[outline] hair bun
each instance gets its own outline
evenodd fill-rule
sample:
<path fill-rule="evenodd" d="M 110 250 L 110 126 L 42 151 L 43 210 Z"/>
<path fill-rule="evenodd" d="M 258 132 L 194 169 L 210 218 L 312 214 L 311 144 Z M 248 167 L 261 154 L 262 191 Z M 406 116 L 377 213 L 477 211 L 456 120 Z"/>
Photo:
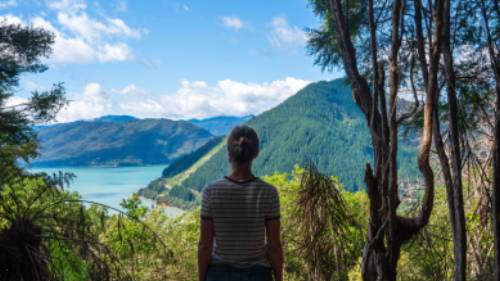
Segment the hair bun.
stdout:
<path fill-rule="evenodd" d="M 238 126 L 232 129 L 227 142 L 228 146 L 228 150 L 230 155 L 232 159 L 238 162 L 242 163 L 250 161 L 257 156 L 259 147 L 259 142 L 258 137 L 255 131 L 251 128 L 247 126 Z"/>
<path fill-rule="evenodd" d="M 238 144 L 241 146 L 248 142 L 248 138 L 245 136 L 241 136 L 238 141 Z"/>

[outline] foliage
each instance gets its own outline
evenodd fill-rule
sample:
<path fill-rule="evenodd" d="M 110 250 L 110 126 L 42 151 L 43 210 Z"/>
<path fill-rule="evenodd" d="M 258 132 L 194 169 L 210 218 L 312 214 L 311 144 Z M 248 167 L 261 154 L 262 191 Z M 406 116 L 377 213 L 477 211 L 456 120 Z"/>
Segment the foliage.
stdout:
<path fill-rule="evenodd" d="M 167 220 L 166 215 L 155 212 L 148 212 L 147 208 L 141 205 L 138 195 L 134 194 L 130 199 L 124 200 L 121 205 L 125 212 L 116 214 L 109 217 L 100 234 L 99 238 L 109 249 L 121 263 L 122 269 L 129 270 L 132 280 L 174 280 L 170 272 L 164 268 L 174 262 L 174 257 L 172 252 L 164 242 L 165 238 L 161 233 L 161 228 Z"/>
<path fill-rule="evenodd" d="M 302 180 L 306 172 L 303 168 L 295 167 L 292 174 L 284 173 L 276 173 L 270 176 L 262 177 L 265 181 L 277 187 L 280 195 L 282 232 L 285 256 L 285 280 L 293 281 L 304 280 L 315 280 L 306 270 L 310 256 L 304 250 L 306 235 L 299 226 L 305 224 L 304 219 L 298 224 L 299 218 L 297 212 L 299 193 L 304 190 L 301 186 Z M 197 272 L 192 270 L 196 265 L 196 253 L 199 234 L 199 207 L 176 219 L 172 219 L 165 229 L 166 244 L 172 251 L 178 263 L 172 266 L 172 272 L 178 280 L 195 280 Z M 356 226 L 360 227 L 366 223 L 365 211 L 366 195 L 360 192 L 354 193 L 342 191 L 339 195 L 345 204 L 346 212 L 350 213 L 352 221 L 356 222 Z M 344 259 L 334 261 L 341 262 L 348 269 L 352 269 L 357 264 L 357 260 L 361 255 L 360 248 L 363 238 L 358 233 L 344 241 L 347 248 L 351 250 L 354 256 L 347 255 Z M 324 238 L 324 242 L 338 241 L 334 236 L 327 234 Z M 336 269 L 333 264 L 329 264 L 325 269 Z M 334 177 L 332 181 L 338 181 Z M 352 234 L 357 233 L 353 230 Z"/>
<path fill-rule="evenodd" d="M 403 247 L 399 264 L 398 280 L 411 281 L 436 280 L 450 280 L 453 272 L 453 253 L 451 235 L 445 193 L 445 189 L 441 187 L 437 189 L 435 208 L 429 225 L 418 235 Z M 300 205 L 300 193 L 305 191 L 303 184 L 305 169 L 295 166 L 293 173 L 276 173 L 270 176 L 262 177 L 265 181 L 277 187 L 280 195 L 282 232 L 285 256 L 285 280 L 289 281 L 310 280 L 319 280 L 307 269 L 313 257 L 305 252 L 303 240 L 307 238 L 307 233 L 303 227 L 307 222 L 296 209 L 304 207 Z M 344 246 L 343 250 L 352 255 L 345 255 L 339 260 L 324 258 L 321 270 L 328 271 L 333 275 L 341 273 L 344 278 L 340 279 L 331 278 L 325 280 L 342 280 L 361 281 L 360 264 L 363 245 L 365 238 L 360 231 L 368 226 L 369 201 L 365 192 L 346 192 L 341 187 L 338 199 L 343 202 L 344 212 L 348 214 L 352 225 L 350 235 L 342 236 L 342 241 L 331 232 L 322 237 L 324 245 L 331 245 L 337 242 Z M 176 263 L 168 267 L 175 276 L 175 280 L 183 281 L 196 280 L 196 253 L 199 234 L 199 209 L 194 209 L 175 219 L 168 219 L 162 231 L 166 243 L 176 259 Z M 418 201 L 413 198 L 405 198 L 400 207 L 402 213 L 409 214 L 416 211 L 415 206 Z M 474 211 L 474 205 L 468 209 L 468 228 L 478 228 L 481 224 Z M 486 236 L 483 241 L 484 245 L 490 245 L 480 252 L 486 256 L 492 241 L 492 236 Z M 308 208 L 308 212 L 319 214 L 319 210 Z M 339 184 L 338 179 L 333 177 L 330 182 Z M 335 246 L 323 248 L 330 251 Z M 350 224 L 340 220 L 341 225 Z M 482 273 L 491 276 L 491 272 Z M 468 275 L 473 281 L 472 273 Z M 346 279 L 344 274 L 349 275 Z"/>
<path fill-rule="evenodd" d="M 161 225 L 161 221 L 157 220 L 151 215 L 145 220 L 147 209 L 141 206 L 137 195 L 123 202 L 122 206 L 127 212 L 108 215 L 106 209 L 101 206 L 94 205 L 89 208 L 83 205 L 78 194 L 64 191 L 60 187 L 52 185 L 54 180 L 46 176 L 26 176 L 3 186 L 0 195 L 0 271 L 0 280 L 168 280 L 168 273 L 162 269 L 172 262 L 172 254 L 155 231 L 149 225 Z"/>
<path fill-rule="evenodd" d="M 61 83 L 55 84 L 51 90 L 41 92 L 37 91 L 33 92 L 30 98 L 20 104 L 11 105 L 7 102 L 16 92 L 20 76 L 27 73 L 39 73 L 46 70 L 46 66 L 41 63 L 41 59 L 48 56 L 51 52 L 50 46 L 54 40 L 53 34 L 42 29 L 29 27 L 23 27 L 19 25 L 0 22 L 0 47 L 2 51 L 0 55 L 0 166 L 4 170 L 0 175 L 0 183 L 12 176 L 17 176 L 21 174 L 21 170 L 16 165 L 19 158 L 26 161 L 37 155 L 37 146 L 31 126 L 34 122 L 44 122 L 52 119 L 55 115 L 66 103 L 64 88 Z"/>
<path fill-rule="evenodd" d="M 337 178 L 330 178 L 318 172 L 315 166 L 311 163 L 307 169 L 301 175 L 301 182 L 291 222 L 297 228 L 297 236 L 295 240 L 299 245 L 299 253 L 305 260 L 309 280 L 346 280 L 350 269 L 360 256 L 363 247 L 362 230 L 362 225 L 357 222 L 345 203 L 341 191 L 341 185 Z"/>

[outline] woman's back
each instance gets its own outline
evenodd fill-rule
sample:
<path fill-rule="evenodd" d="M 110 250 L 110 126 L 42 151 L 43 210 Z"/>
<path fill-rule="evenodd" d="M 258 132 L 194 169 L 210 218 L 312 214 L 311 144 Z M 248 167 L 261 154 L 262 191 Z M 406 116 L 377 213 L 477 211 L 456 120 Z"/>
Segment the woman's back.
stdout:
<path fill-rule="evenodd" d="M 266 251 L 266 236 L 265 227 L 266 221 L 279 219 L 279 202 L 277 190 L 272 186 L 257 178 L 242 182 L 238 182 L 227 177 L 207 186 L 204 190 L 202 198 L 202 207 L 201 218 L 213 220 L 214 234 L 214 247 L 212 264 L 229 264 L 236 267 L 265 266 L 270 266 Z"/>
<path fill-rule="evenodd" d="M 272 279 L 271 268 L 277 281 L 282 281 L 283 261 L 283 254 L 280 235 L 279 204 L 279 197 L 276 188 L 255 177 L 252 171 L 252 162 L 259 154 L 259 140 L 256 132 L 248 126 L 238 126 L 233 129 L 227 140 L 228 157 L 232 170 L 231 175 L 209 185 L 203 190 L 202 199 L 200 237 L 198 256 L 199 281 L 267 281 Z"/>

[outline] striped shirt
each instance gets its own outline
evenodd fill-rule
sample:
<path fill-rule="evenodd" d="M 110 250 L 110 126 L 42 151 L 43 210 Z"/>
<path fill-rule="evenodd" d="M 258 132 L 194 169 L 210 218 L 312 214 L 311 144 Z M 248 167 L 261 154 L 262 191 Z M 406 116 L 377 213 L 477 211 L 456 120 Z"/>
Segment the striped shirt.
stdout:
<path fill-rule="evenodd" d="M 266 249 L 265 221 L 279 219 L 280 215 L 279 197 L 276 188 L 257 178 L 242 182 L 237 182 L 226 177 L 205 187 L 202 194 L 201 218 L 213 220 L 214 230 L 214 243 L 211 264 L 227 264 L 241 268 L 260 265 L 270 267 Z"/>

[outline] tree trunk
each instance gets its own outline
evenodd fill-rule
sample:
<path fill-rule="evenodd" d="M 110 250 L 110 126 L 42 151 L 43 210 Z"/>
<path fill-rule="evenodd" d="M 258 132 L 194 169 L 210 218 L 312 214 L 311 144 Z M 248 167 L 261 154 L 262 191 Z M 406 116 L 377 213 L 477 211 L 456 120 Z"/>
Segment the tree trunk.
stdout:
<path fill-rule="evenodd" d="M 494 235 L 494 242 L 495 258 L 493 266 L 495 272 L 494 275 L 494 281 L 500 281 L 500 85 L 497 81 L 496 92 L 496 105 L 495 124 L 495 128 L 494 165 L 494 170 L 492 207 L 493 215 L 492 213 L 493 218 L 492 222 Z"/>
<path fill-rule="evenodd" d="M 452 53 L 450 43 L 451 39 L 450 34 L 451 25 L 450 20 L 450 0 L 446 0 L 444 5 L 443 22 L 443 52 L 445 77 L 447 84 L 447 92 L 449 113 L 448 118 L 451 146 L 451 153 L 450 157 L 451 163 L 451 181 L 446 184 L 452 185 L 446 188 L 452 190 L 451 194 L 448 193 L 448 201 L 453 201 L 453 204 L 449 204 L 452 227 L 454 252 L 454 281 L 464 281 L 466 277 L 467 242 L 464 210 L 461 166 L 460 135 L 458 127 L 458 105 L 456 93 L 456 79 L 454 70 Z"/>
<path fill-rule="evenodd" d="M 492 224 L 494 239 L 494 246 L 495 258 L 493 263 L 494 277 L 494 281 L 500 281 L 500 55 L 493 41 L 489 27 L 489 22 L 487 10 L 484 0 L 480 0 L 481 9 L 487 40 L 488 50 L 491 66 L 495 81 L 496 100 L 494 137 L 493 160 L 493 181 L 492 204 Z M 494 9 L 500 17 L 500 13 L 498 7 L 498 2 L 494 1 Z"/>

